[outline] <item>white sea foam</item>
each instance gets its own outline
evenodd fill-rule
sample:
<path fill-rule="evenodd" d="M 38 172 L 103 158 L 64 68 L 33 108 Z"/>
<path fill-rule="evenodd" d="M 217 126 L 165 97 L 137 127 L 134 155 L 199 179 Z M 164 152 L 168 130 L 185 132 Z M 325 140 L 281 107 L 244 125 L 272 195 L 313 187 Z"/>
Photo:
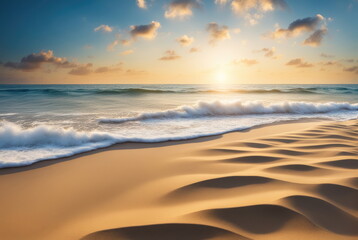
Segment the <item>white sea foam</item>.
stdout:
<path fill-rule="evenodd" d="M 0 117 L 7 116 L 12 116 L 18 114 L 16 113 L 0 113 Z"/>
<path fill-rule="evenodd" d="M 147 143 L 160 142 L 172 140 L 184 140 L 204 136 L 212 135 L 212 132 L 184 132 L 180 135 L 163 134 L 160 136 L 154 136 L 151 134 L 145 134 L 145 129 L 142 129 L 143 132 L 132 132 L 131 136 L 125 138 L 126 133 L 119 134 L 113 133 L 90 131 L 91 132 L 78 131 L 72 128 L 64 128 L 45 125 L 41 125 L 30 128 L 24 128 L 14 123 L 4 121 L 0 123 L 0 168 L 24 166 L 29 165 L 42 160 L 52 159 L 70 156 L 79 153 L 112 145 L 116 143 L 131 142 L 140 142 Z M 220 134 L 226 132 L 221 130 L 213 134 Z M 239 127 L 235 129 L 238 130 L 248 127 Z M 138 137 L 138 136 L 149 135 L 146 137 Z"/>
<path fill-rule="evenodd" d="M 259 114 L 308 114 L 329 113 L 341 111 L 358 111 L 358 104 L 332 102 L 326 103 L 295 102 L 288 102 L 265 104 L 264 102 L 256 101 L 214 101 L 212 102 L 198 102 L 197 104 L 190 106 L 181 106 L 171 110 L 155 112 L 147 112 L 139 114 L 138 116 L 126 118 L 105 118 L 99 119 L 99 122 L 106 123 L 121 123 L 133 121 L 138 121 L 156 119 L 194 118 L 214 116 L 237 116 Z"/>
<path fill-rule="evenodd" d="M 114 137 L 109 134 L 97 132 L 79 132 L 71 128 L 66 129 L 62 128 L 57 128 L 52 126 L 42 125 L 31 128 L 25 129 L 18 125 L 13 123 L 4 121 L 0 123 L 0 148 L 23 147 L 46 146 L 51 146 L 66 147 L 84 145 L 82 144 L 104 141 L 113 141 Z"/>
<path fill-rule="evenodd" d="M 148 113 L 142 113 L 135 117 L 129 118 L 103 119 L 99 121 L 106 122 L 123 123 L 133 121 L 127 125 L 99 125 L 95 122 L 90 125 L 85 125 L 86 132 L 80 127 L 49 126 L 42 123 L 32 127 L 24 127 L 17 123 L 6 121 L 0 122 L 0 168 L 27 165 L 42 160 L 64 157 L 91 150 L 109 146 L 116 143 L 129 142 L 161 142 L 171 140 L 182 140 L 225 133 L 230 131 L 241 130 L 269 123 L 306 118 L 329 118 L 335 120 L 346 120 L 358 117 L 358 104 L 342 103 L 325 103 L 285 102 L 281 103 L 247 102 L 236 101 L 232 102 L 216 101 L 212 102 L 200 102 L 191 106 L 182 106 L 171 110 Z M 141 121 L 144 120 L 158 120 L 162 121 Z"/>
<path fill-rule="evenodd" d="M 40 160 L 69 156 L 78 153 L 94 149 L 111 145 L 117 141 L 115 137 L 108 133 L 96 132 L 85 132 L 77 131 L 72 128 L 64 128 L 45 125 L 41 125 L 30 128 L 24 128 L 14 123 L 4 121 L 0 123 L 0 168 L 7 167 L 22 166 L 31 164 Z"/>

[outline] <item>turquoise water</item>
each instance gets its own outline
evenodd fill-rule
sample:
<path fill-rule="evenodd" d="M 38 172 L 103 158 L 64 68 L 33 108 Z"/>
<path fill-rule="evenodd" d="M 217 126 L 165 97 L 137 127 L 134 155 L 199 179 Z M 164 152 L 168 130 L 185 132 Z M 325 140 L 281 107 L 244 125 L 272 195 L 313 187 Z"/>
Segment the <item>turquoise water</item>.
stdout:
<path fill-rule="evenodd" d="M 156 142 L 205 136 L 243 129 L 268 123 L 307 118 L 317 118 L 337 120 L 354 119 L 358 117 L 358 85 L 228 85 L 224 86 L 212 85 L 0 85 L 0 167 L 20 166 L 30 164 L 37 161 L 65 156 L 126 141 L 149 142 Z"/>

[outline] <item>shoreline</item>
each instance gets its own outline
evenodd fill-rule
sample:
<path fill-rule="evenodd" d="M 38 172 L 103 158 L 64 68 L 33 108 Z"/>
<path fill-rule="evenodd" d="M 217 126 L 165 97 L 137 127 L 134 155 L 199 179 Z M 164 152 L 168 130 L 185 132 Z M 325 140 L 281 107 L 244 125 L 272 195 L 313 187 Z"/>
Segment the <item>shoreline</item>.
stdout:
<path fill-rule="evenodd" d="M 99 239 L 162 240 L 183 239 L 201 240 L 206 239 L 217 239 L 226 240 L 241 239 L 270 240 L 301 239 L 354 240 L 358 235 L 358 189 L 357 173 L 358 165 L 358 148 L 354 145 L 358 135 L 358 123 L 356 119 L 344 122 L 324 121 L 278 123 L 225 134 L 188 140 L 157 143 L 125 143 L 64 158 L 43 161 L 24 167 L 0 169 L 0 190 L 3 194 L 0 200 L 0 210 L 2 214 L 0 221 L 0 236 L 7 240 L 25 239 L 30 240 L 70 240 L 74 239 L 95 240 Z"/>
<path fill-rule="evenodd" d="M 308 119 L 303 119 L 282 121 L 266 124 L 264 124 L 240 130 L 234 130 L 228 131 L 224 133 L 212 134 L 212 135 L 196 137 L 187 139 L 179 140 L 169 140 L 158 142 L 131 142 L 115 143 L 106 147 L 102 147 L 83 152 L 78 153 L 68 156 L 55 158 L 51 158 L 37 161 L 28 165 L 19 166 L 15 166 L 0 168 L 0 175 L 7 174 L 6 172 L 12 173 L 24 170 L 24 171 L 33 169 L 35 168 L 44 167 L 48 165 L 56 164 L 58 162 L 68 161 L 72 159 L 88 155 L 89 154 L 111 150 L 111 148 L 120 149 L 133 148 L 136 146 L 129 146 L 132 145 L 138 145 L 138 149 L 139 148 L 144 148 L 159 147 L 159 145 L 165 145 L 165 146 L 181 144 L 191 143 L 199 141 L 209 141 L 217 137 L 221 137 L 227 134 L 247 132 L 253 130 L 272 126 L 299 123 L 321 122 L 322 124 L 330 122 L 338 122 L 334 120 L 330 120 L 322 118 L 310 118 Z M 139 145 L 144 145 L 140 147 Z"/>

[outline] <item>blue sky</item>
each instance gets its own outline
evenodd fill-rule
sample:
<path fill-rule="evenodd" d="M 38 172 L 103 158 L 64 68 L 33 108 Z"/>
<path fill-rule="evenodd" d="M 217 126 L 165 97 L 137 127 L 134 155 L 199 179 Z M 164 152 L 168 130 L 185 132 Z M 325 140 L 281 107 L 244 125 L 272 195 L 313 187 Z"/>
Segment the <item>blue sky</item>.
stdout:
<path fill-rule="evenodd" d="M 285 63 L 298 58 L 303 62 L 312 63 L 313 67 L 302 78 L 311 78 L 321 83 L 327 75 L 322 73 L 322 61 L 333 61 L 337 63 L 335 75 L 328 83 L 355 83 L 358 75 L 356 71 L 344 71 L 358 65 L 357 59 L 358 51 L 358 0 L 286 0 L 287 8 L 276 7 L 271 11 L 264 11 L 254 8 L 238 13 L 232 10 L 232 3 L 228 0 L 226 4 L 216 4 L 214 0 L 191 1 L 187 0 L 182 1 L 199 3 L 200 7 L 192 7 L 192 15 L 170 18 L 164 16 L 174 1 L 166 0 L 146 0 L 147 9 L 139 8 L 135 0 L 60 0 L 24 1 L 14 0 L 3 2 L 0 11 L 1 28 L 3 33 L 0 39 L 0 59 L 1 63 L 20 62 L 22 58 L 32 53 L 51 50 L 56 57 L 66 58 L 71 62 L 76 62 L 76 66 L 90 63 L 93 70 L 97 67 L 121 65 L 121 72 L 102 75 L 104 83 L 121 82 L 129 83 L 144 82 L 157 82 L 180 83 L 184 77 L 183 84 L 198 81 L 205 82 L 211 72 L 224 71 L 232 83 L 236 81 L 237 71 L 246 73 L 240 75 L 239 79 L 250 78 L 256 83 L 264 81 L 263 77 L 255 72 L 284 68 L 284 75 L 287 81 L 299 81 L 289 75 L 295 75 L 300 69 L 292 70 L 290 74 Z M 61 78 L 67 83 L 86 82 L 85 78 L 93 80 L 99 76 L 94 77 L 89 74 L 70 76 L 62 69 L 45 69 L 42 64 L 40 69 L 36 68 L 35 71 L 22 71 L 18 68 L 0 67 L 1 82 L 11 83 L 13 78 L 15 82 L 38 82 L 35 78 L 50 84 L 52 78 L 58 84 Z M 322 41 L 315 47 L 300 44 L 312 33 L 299 33 L 298 36 L 281 39 L 270 39 L 264 36 L 278 28 L 287 29 L 290 23 L 296 20 L 315 16 L 321 14 L 324 18 L 319 27 L 327 29 Z M 130 38 L 130 26 L 149 25 L 153 20 L 161 24 L 152 40 L 141 39 L 135 40 L 129 46 L 118 44 L 110 51 L 108 46 L 113 42 Z M 214 22 L 221 26 L 226 26 L 230 31 L 230 39 L 219 40 L 215 45 L 209 43 L 210 33 L 207 29 L 207 24 Z M 239 62 L 246 59 L 258 61 L 254 66 L 240 67 L 236 70 L 226 66 L 232 62 Z M 274 61 L 263 58 L 259 51 L 265 48 L 274 48 L 278 60 Z M 174 40 L 186 34 L 195 39 L 190 47 L 183 47 Z M 170 63 L 158 60 L 167 51 L 174 51 L 180 58 Z M 113 32 L 93 31 L 99 25 L 108 25 Z M 250 23 L 249 14 L 258 16 L 254 25 Z M 124 74 L 129 71 L 143 73 L 136 77 Z M 190 54 L 189 48 L 201 49 L 197 54 Z M 322 59 L 322 54 L 335 56 L 330 59 Z M 191 71 L 186 75 L 182 73 L 187 69 Z M 132 53 L 127 55 L 120 54 L 127 51 Z M 275 77 L 268 83 L 278 81 Z"/>

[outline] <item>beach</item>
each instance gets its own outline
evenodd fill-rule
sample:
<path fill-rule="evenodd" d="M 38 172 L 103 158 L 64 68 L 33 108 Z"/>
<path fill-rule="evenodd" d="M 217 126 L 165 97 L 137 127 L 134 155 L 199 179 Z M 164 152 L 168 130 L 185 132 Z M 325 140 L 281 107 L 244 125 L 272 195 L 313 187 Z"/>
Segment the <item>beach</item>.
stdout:
<path fill-rule="evenodd" d="M 69 0 L 57 1 L 3 1 L 0 12 L 3 33 L 0 42 L 0 240 L 358 240 L 358 57 L 357 53 L 358 25 L 358 0 L 303 1 L 285 0 L 195 0 L 77 1 Z"/>
<path fill-rule="evenodd" d="M 342 121 L 305 121 L 301 120 L 260 126 L 251 129 L 182 141 L 169 141 L 157 143 L 123 143 L 65 158 L 37 162 L 28 166 L 0 169 L 0 190 L 2 194 L 0 200 L 0 237 L 5 240 L 46 240 L 81 239 L 85 240 L 104 239 L 158 240 L 185 239 L 189 240 L 226 239 L 356 239 L 358 235 L 358 180 L 357 176 L 358 160 L 358 120 Z"/>

